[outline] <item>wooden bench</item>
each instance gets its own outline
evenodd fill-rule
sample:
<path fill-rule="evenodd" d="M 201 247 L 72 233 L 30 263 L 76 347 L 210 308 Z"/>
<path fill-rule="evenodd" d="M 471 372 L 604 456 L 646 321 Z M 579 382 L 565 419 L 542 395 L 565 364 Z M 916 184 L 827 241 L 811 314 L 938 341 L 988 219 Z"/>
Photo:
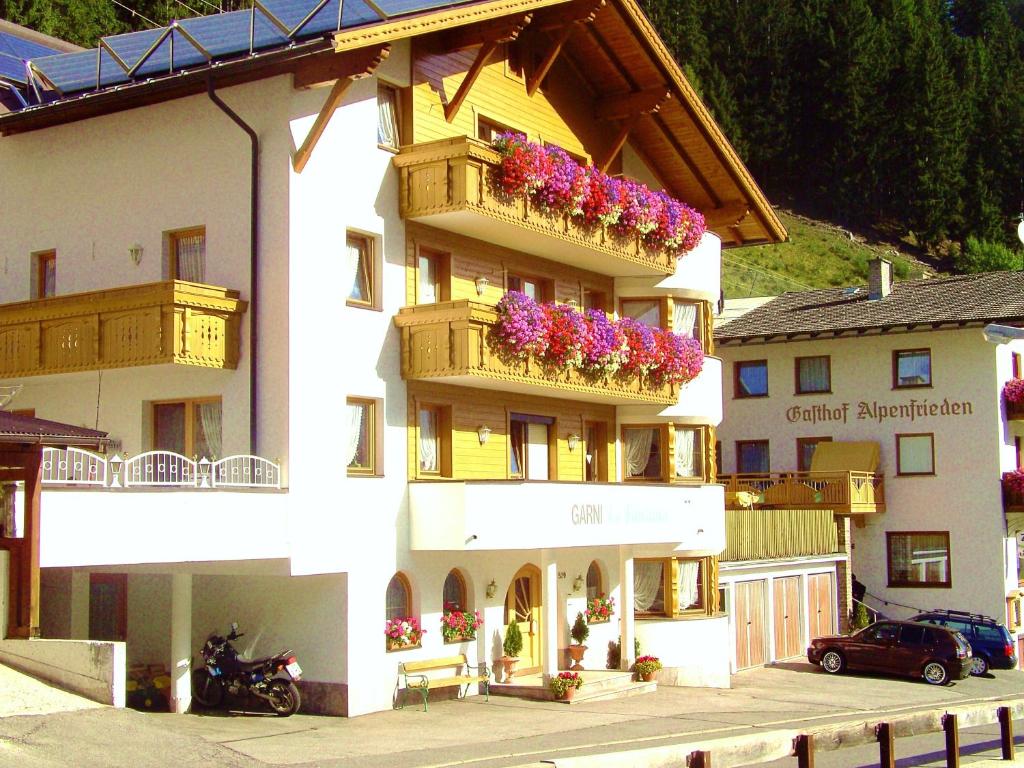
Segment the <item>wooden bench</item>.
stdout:
<path fill-rule="evenodd" d="M 405 689 L 419 692 L 423 698 L 424 711 L 427 711 L 427 702 L 430 689 L 468 685 L 474 682 L 483 682 L 485 687 L 485 697 L 489 702 L 489 685 L 490 671 L 485 663 L 477 665 L 469 664 L 465 654 L 442 658 L 405 662 L 400 662 L 399 667 L 400 673 L 404 678 Z M 431 677 L 424 673 L 434 670 L 459 667 L 464 672 L 448 677 Z M 469 673 L 471 668 L 479 670 L 478 674 Z M 404 708 L 404 700 L 400 706 Z"/>

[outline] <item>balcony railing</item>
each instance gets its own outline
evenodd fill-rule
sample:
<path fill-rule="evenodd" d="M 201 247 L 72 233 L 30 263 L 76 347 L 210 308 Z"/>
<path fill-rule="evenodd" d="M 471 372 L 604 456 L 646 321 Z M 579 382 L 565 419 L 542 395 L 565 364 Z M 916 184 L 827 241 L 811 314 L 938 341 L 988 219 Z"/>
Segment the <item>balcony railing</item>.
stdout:
<path fill-rule="evenodd" d="M 570 218 L 538 211 L 525 200 L 507 198 L 493 183 L 495 169 L 499 166 L 500 155 L 485 143 L 465 136 L 419 144 L 403 148 L 393 161 L 400 170 L 400 211 L 403 218 L 416 220 L 436 227 L 607 275 L 628 276 L 666 275 L 675 273 L 675 257 L 662 250 L 647 246 L 639 238 L 623 239 L 601 229 L 581 226 Z"/>
<path fill-rule="evenodd" d="M 281 488 L 281 471 L 279 465 L 267 459 L 251 455 L 235 455 L 214 461 L 203 458 L 197 461 L 171 451 L 149 451 L 130 458 L 115 456 L 109 458 L 74 447 L 65 448 L 43 448 L 42 479 L 44 486 L 61 486 L 108 489 L 133 488 L 158 488 L 201 489 L 234 488 L 277 489 Z"/>
<path fill-rule="evenodd" d="M 884 476 L 876 473 L 852 471 L 830 472 L 780 472 L 722 475 L 717 479 L 726 485 L 726 505 L 733 509 L 755 507 L 802 509 L 828 509 L 841 514 L 881 513 L 885 511 L 884 488 Z"/>
<path fill-rule="evenodd" d="M 569 395 L 578 400 L 607 403 L 651 403 L 670 406 L 679 400 L 678 386 L 653 387 L 639 380 L 625 381 L 613 377 L 596 381 L 585 379 L 577 370 L 548 372 L 534 361 L 510 362 L 501 359 L 487 344 L 488 331 L 498 321 L 494 306 L 463 300 L 451 302 L 402 308 L 393 321 L 402 333 L 402 374 L 406 380 L 434 380 L 452 384 L 499 390 L 522 389 L 525 384 L 533 394 L 561 396 Z"/>
<path fill-rule="evenodd" d="M 1007 420 L 1012 421 L 1024 421 L 1024 403 L 1006 402 L 1005 407 Z"/>
<path fill-rule="evenodd" d="M 171 281 L 53 297 L 0 306 L 0 378 L 6 378 L 168 363 L 213 368 L 236 368 L 239 356 L 239 321 L 247 306 L 236 291 L 181 281 Z"/>
<path fill-rule="evenodd" d="M 834 514 L 831 509 L 739 509 L 731 508 L 726 510 L 726 547 L 721 556 L 722 561 L 739 561 L 762 560 L 833 554 L 839 550 Z"/>

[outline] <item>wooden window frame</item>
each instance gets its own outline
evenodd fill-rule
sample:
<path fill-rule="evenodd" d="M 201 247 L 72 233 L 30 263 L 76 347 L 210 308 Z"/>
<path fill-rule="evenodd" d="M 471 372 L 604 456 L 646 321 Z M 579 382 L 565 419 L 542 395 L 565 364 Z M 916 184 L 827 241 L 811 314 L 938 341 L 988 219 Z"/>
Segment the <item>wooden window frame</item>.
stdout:
<path fill-rule="evenodd" d="M 669 447 L 668 424 L 660 423 L 630 423 L 621 425 L 619 435 L 623 452 L 621 483 L 667 483 L 671 474 L 671 465 L 669 457 Z M 659 437 L 659 452 L 660 474 L 656 477 L 626 477 L 627 469 L 625 457 L 625 431 L 629 429 L 650 429 L 654 429 Z"/>
<path fill-rule="evenodd" d="M 1024 464 L 1022 464 L 1022 460 L 1024 460 L 1024 455 L 1022 455 L 1022 440 L 1020 436 L 1016 436 L 1014 439 L 1016 466 L 1018 470 L 1024 468 Z"/>
<path fill-rule="evenodd" d="M 369 467 L 346 467 L 347 475 L 351 477 L 383 477 L 383 400 L 379 398 L 356 396 L 346 397 L 346 405 L 369 405 L 368 450 L 368 461 Z"/>
<path fill-rule="evenodd" d="M 769 467 L 767 471 L 771 472 L 770 443 L 770 439 L 756 439 L 752 440 L 739 440 L 735 441 L 735 456 L 736 470 L 737 474 L 762 474 L 759 472 L 746 472 L 741 468 L 740 464 L 742 453 L 742 446 L 752 444 L 765 444 L 767 447 L 768 463 Z"/>
<path fill-rule="evenodd" d="M 934 388 L 934 374 L 931 348 L 910 348 L 906 349 L 895 349 L 892 353 L 892 390 Z M 920 384 L 899 384 L 899 363 L 900 355 L 911 354 L 917 354 L 926 353 L 929 361 L 929 379 L 928 383 Z"/>
<path fill-rule="evenodd" d="M 716 556 L 693 557 L 672 556 L 659 558 L 635 558 L 635 563 L 644 562 L 660 562 L 663 566 L 663 585 L 664 607 L 662 611 L 642 612 L 633 611 L 636 620 L 658 618 L 676 619 L 709 616 L 715 615 L 719 609 L 718 591 L 719 587 L 717 575 L 718 570 Z M 695 561 L 699 563 L 699 590 L 701 606 L 682 610 L 678 608 L 679 563 Z"/>
<path fill-rule="evenodd" d="M 407 129 L 405 117 L 406 109 L 405 103 L 408 97 L 406 90 L 393 82 L 378 77 L 377 82 L 378 118 L 379 121 L 379 105 L 380 91 L 384 89 L 392 91 L 395 96 L 395 116 L 397 147 L 377 142 L 378 148 L 393 153 L 398 153 L 400 148 L 407 133 Z"/>
<path fill-rule="evenodd" d="M 506 293 L 514 289 L 510 286 L 512 280 L 518 280 L 528 282 L 534 282 L 537 286 L 539 295 L 537 299 L 537 303 L 546 303 L 554 300 L 554 280 L 550 278 L 545 278 L 532 274 L 509 270 L 505 274 L 505 284 L 504 288 Z"/>
<path fill-rule="evenodd" d="M 898 433 L 894 434 L 897 472 L 896 473 L 897 477 L 930 477 L 936 475 L 935 446 L 935 442 L 934 433 Z M 931 441 L 931 472 L 902 472 L 901 459 L 900 442 L 902 438 L 912 438 L 915 437 L 929 437 Z"/>
<path fill-rule="evenodd" d="M 608 314 L 610 306 L 607 292 L 583 286 L 581 288 L 581 308 L 585 311 L 592 308 Z M 592 306 L 588 306 L 587 296 L 593 297 L 591 301 Z"/>
<path fill-rule="evenodd" d="M 668 297 L 662 296 L 627 296 L 618 298 L 617 307 L 619 318 L 625 318 L 624 305 L 629 302 L 653 302 L 657 303 L 659 310 L 659 325 L 650 327 L 658 327 L 664 330 L 671 330 L 671 324 Z"/>
<path fill-rule="evenodd" d="M 833 393 L 832 384 L 831 359 L 831 355 L 816 355 L 812 356 L 802 356 L 794 358 L 794 395 L 827 395 Z M 827 360 L 828 380 L 828 385 L 827 389 L 821 390 L 802 390 L 800 383 L 800 367 L 801 361 L 808 360 L 818 360 L 823 359 Z"/>
<path fill-rule="evenodd" d="M 520 411 L 507 411 L 506 422 L 506 444 L 508 459 L 506 463 L 506 479 L 516 480 L 524 482 L 550 482 L 558 479 L 558 445 L 559 423 L 558 418 L 536 413 L 527 413 Z M 514 422 L 526 424 L 534 423 L 543 424 L 548 427 L 548 480 L 532 480 L 528 477 L 529 469 L 528 449 L 529 441 L 528 427 L 524 444 L 522 473 L 514 476 L 511 471 L 512 443 L 512 426 Z"/>
<path fill-rule="evenodd" d="M 696 485 L 708 483 L 709 479 L 707 470 L 708 464 L 708 447 L 710 439 L 710 428 L 706 425 L 700 425 L 676 423 L 670 423 L 668 427 L 669 447 L 669 474 L 670 482 L 683 485 Z M 676 475 L 675 467 L 676 435 L 679 429 L 689 429 L 696 430 L 699 434 L 700 445 L 698 469 L 698 475 L 691 477 L 680 477 Z"/>
<path fill-rule="evenodd" d="M 466 580 L 464 576 L 459 568 L 453 568 L 446 574 L 445 581 L 442 585 L 442 614 L 448 610 L 445 600 L 444 585 L 447 582 L 448 578 L 454 576 L 459 585 L 459 589 L 461 600 L 457 609 L 464 612 L 472 610 L 469 604 L 469 593 Z"/>
<path fill-rule="evenodd" d="M 57 249 L 51 249 L 32 253 L 32 262 L 34 283 L 30 291 L 32 299 L 45 299 L 56 295 L 57 267 Z M 45 290 L 46 284 L 46 266 L 49 262 L 53 264 L 54 279 L 53 292 L 48 294 Z"/>
<path fill-rule="evenodd" d="M 451 254 L 425 245 L 417 244 L 415 255 L 416 260 L 414 269 L 415 273 L 415 305 L 430 306 L 431 302 L 422 302 L 420 294 L 421 286 L 421 260 L 425 258 L 435 261 L 436 280 L 435 284 L 436 304 L 451 301 Z"/>
<path fill-rule="evenodd" d="M 886 531 L 886 540 L 887 586 L 891 588 L 952 588 L 952 557 L 950 531 L 923 531 L 915 530 L 913 531 Z M 893 576 L 892 544 L 895 537 L 932 536 L 941 535 L 945 536 L 946 546 L 947 566 L 946 570 L 947 578 L 945 582 L 912 582 L 894 581 Z"/>
<path fill-rule="evenodd" d="M 816 445 L 821 442 L 833 442 L 833 436 L 813 436 L 811 437 L 804 437 L 796 438 L 796 464 L 798 472 L 810 472 L 810 466 L 802 466 L 803 446 L 808 444 L 812 444 Z"/>
<path fill-rule="evenodd" d="M 402 571 L 400 570 L 395 572 L 389 581 L 385 589 L 385 621 L 395 618 L 406 618 L 414 616 L 413 609 L 413 594 L 410 578 Z M 387 594 L 392 582 L 397 579 L 402 585 L 405 592 L 405 603 L 404 610 L 400 616 L 396 617 L 388 615 L 387 598 Z M 406 647 L 420 647 L 418 645 Z M 404 646 L 401 650 L 405 650 Z"/>
<path fill-rule="evenodd" d="M 1022 354 L 1017 352 L 1011 352 L 1011 368 L 1012 377 L 1016 379 L 1022 378 L 1022 371 L 1024 371 L 1024 363 L 1022 363 Z"/>
<path fill-rule="evenodd" d="M 580 447 L 583 463 L 582 483 L 595 483 L 608 482 L 611 475 L 609 468 L 609 423 L 605 421 L 588 420 L 584 421 Z M 597 447 L 595 454 L 597 462 L 596 480 L 586 480 L 586 457 L 588 450 L 588 443 L 587 434 L 592 426 L 595 430 L 595 440 Z"/>
<path fill-rule="evenodd" d="M 481 126 L 485 124 L 490 127 L 494 135 L 507 132 L 511 132 L 526 135 L 526 131 L 514 128 L 505 124 L 502 122 L 487 115 L 478 112 L 475 116 L 475 137 L 479 140 L 489 144 L 493 139 L 487 139 L 482 136 Z"/>
<path fill-rule="evenodd" d="M 676 303 L 697 305 L 697 314 L 695 320 L 695 328 L 696 334 L 693 338 L 697 339 L 700 342 L 702 350 L 707 350 L 706 327 L 706 312 L 708 308 L 708 302 L 702 300 L 694 299 L 672 298 L 669 303 L 668 312 L 670 316 L 668 322 L 669 330 L 677 334 L 680 332 L 674 326 L 674 308 Z"/>
<path fill-rule="evenodd" d="M 203 404 L 220 403 L 223 417 L 223 400 L 221 396 L 206 396 L 193 398 L 177 398 L 149 401 L 149 412 L 151 432 L 149 443 L 152 450 L 164 450 L 155 448 L 157 439 L 156 410 L 158 406 L 169 405 L 183 405 L 185 414 L 185 456 L 195 456 L 195 448 L 194 437 L 195 427 L 193 415 L 195 406 Z M 223 420 L 222 422 L 222 441 L 223 439 Z M 205 457 L 212 460 L 213 457 Z"/>
<path fill-rule="evenodd" d="M 754 359 L 750 360 L 735 361 L 733 364 L 734 399 L 750 399 L 765 398 L 769 397 L 770 389 L 768 378 L 768 359 Z M 764 393 L 750 394 L 744 393 L 741 386 L 741 374 L 743 367 L 763 365 L 765 369 L 766 388 Z"/>
<path fill-rule="evenodd" d="M 382 300 L 380 286 L 380 247 L 377 236 L 354 230 L 346 230 L 346 249 L 352 241 L 361 241 L 364 245 L 366 256 L 364 274 L 367 282 L 370 299 L 366 301 L 349 298 L 346 298 L 346 306 L 356 308 L 377 311 L 382 311 Z"/>
<path fill-rule="evenodd" d="M 594 558 L 588 565 L 584 581 L 584 592 L 589 603 L 589 584 L 587 583 L 592 569 L 595 569 L 597 574 L 597 597 L 607 597 L 607 593 L 605 589 L 605 575 L 599 562 Z"/>
<path fill-rule="evenodd" d="M 452 478 L 452 405 L 432 402 L 421 402 L 417 401 L 415 410 L 416 416 L 414 431 L 414 435 L 416 447 L 416 477 L 421 478 Z M 420 423 L 419 413 L 424 410 L 432 411 L 436 415 L 437 430 L 438 470 L 434 472 L 426 471 L 421 468 L 419 452 L 420 446 Z"/>
<path fill-rule="evenodd" d="M 206 225 L 199 225 L 182 229 L 172 230 L 166 232 L 167 252 L 167 275 L 169 280 L 180 280 L 178 267 L 177 252 L 178 242 L 186 238 L 202 235 L 204 242 L 204 251 L 206 243 Z M 206 277 L 204 274 L 204 282 Z"/>

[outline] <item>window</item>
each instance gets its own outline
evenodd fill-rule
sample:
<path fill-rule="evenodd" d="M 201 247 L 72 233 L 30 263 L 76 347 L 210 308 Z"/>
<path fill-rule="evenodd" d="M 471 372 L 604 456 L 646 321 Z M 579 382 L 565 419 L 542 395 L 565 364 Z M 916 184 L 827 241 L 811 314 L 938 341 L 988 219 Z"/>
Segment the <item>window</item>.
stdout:
<path fill-rule="evenodd" d="M 867 629 L 864 634 L 864 639 L 868 642 L 885 645 L 895 642 L 898 634 L 898 625 L 887 623 L 879 623 Z"/>
<path fill-rule="evenodd" d="M 703 431 L 702 427 L 688 427 L 676 426 L 675 431 L 675 448 L 674 477 L 678 479 L 693 480 L 703 480 L 704 468 Z"/>
<path fill-rule="evenodd" d="M 585 288 L 583 290 L 583 310 L 596 309 L 604 312 L 608 311 L 607 295 L 603 292 L 597 291 Z"/>
<path fill-rule="evenodd" d="M 205 227 L 197 227 L 168 233 L 168 275 L 169 279 L 201 283 L 206 282 L 205 267 L 205 260 L 206 242 Z"/>
<path fill-rule="evenodd" d="M 915 350 L 897 350 L 893 352 L 893 388 L 931 387 L 932 383 L 931 368 L 931 354 L 929 349 L 917 349 Z"/>
<path fill-rule="evenodd" d="M 376 294 L 373 240 L 366 236 L 350 233 L 347 238 L 344 284 L 348 289 L 347 305 L 368 308 L 376 308 L 379 298 Z"/>
<path fill-rule="evenodd" d="M 605 595 L 601 570 L 597 561 L 592 561 L 588 569 L 586 577 L 586 592 L 588 601 Z"/>
<path fill-rule="evenodd" d="M 897 464 L 897 475 L 934 475 L 934 439 L 933 434 L 896 434 Z"/>
<path fill-rule="evenodd" d="M 671 560 L 634 560 L 634 608 L 636 614 L 665 614 L 665 599 L 666 589 L 665 566 Z"/>
<path fill-rule="evenodd" d="M 33 254 L 33 268 L 32 283 L 30 293 L 32 298 L 44 298 L 54 296 L 56 287 L 56 250 L 51 250 Z"/>
<path fill-rule="evenodd" d="M 509 470 L 510 477 L 531 480 L 550 480 L 550 448 L 551 428 L 555 420 L 549 417 L 521 414 L 511 414 L 509 434 L 510 435 Z"/>
<path fill-rule="evenodd" d="M 1022 354 L 1014 352 L 1011 357 L 1012 367 L 1012 378 L 1022 378 L 1022 360 Z"/>
<path fill-rule="evenodd" d="M 389 582 L 386 594 L 386 619 L 401 619 L 409 617 L 412 613 L 411 609 L 410 592 L 411 592 L 407 578 L 401 573 L 396 573 Z"/>
<path fill-rule="evenodd" d="M 830 356 L 815 356 L 813 357 L 796 357 L 795 362 L 796 394 L 831 393 L 831 387 Z"/>
<path fill-rule="evenodd" d="M 1024 465 L 1022 465 L 1022 441 L 1019 436 L 1014 438 L 1015 442 L 1016 469 L 1020 469 L 1024 468 Z"/>
<path fill-rule="evenodd" d="M 742 361 L 734 363 L 734 398 L 766 397 L 768 393 L 767 360 L 757 360 L 755 361 Z"/>
<path fill-rule="evenodd" d="M 663 480 L 662 463 L 662 431 L 660 427 L 628 427 L 622 429 L 622 436 L 624 460 L 624 474 L 626 480 L 634 479 L 643 480 Z"/>
<path fill-rule="evenodd" d="M 765 474 L 771 471 L 770 467 L 769 440 L 757 440 L 755 441 L 736 441 L 737 472 L 742 474 L 747 473 Z"/>
<path fill-rule="evenodd" d="M 508 291 L 515 291 L 520 292 L 538 302 L 548 301 L 551 292 L 551 288 L 550 281 L 534 277 L 529 277 L 513 274 L 509 274 L 507 280 Z"/>
<path fill-rule="evenodd" d="M 450 477 L 451 473 L 451 408 L 446 406 L 420 404 L 417 409 L 418 419 L 418 469 L 420 475 Z"/>
<path fill-rule="evenodd" d="M 688 302 L 676 299 L 673 303 L 672 331 L 677 334 L 700 340 L 701 336 L 702 317 L 701 304 L 696 302 Z"/>
<path fill-rule="evenodd" d="M 445 612 L 452 611 L 463 611 L 468 610 L 467 593 L 465 581 L 461 574 L 458 570 L 453 569 L 448 574 L 445 580 L 443 588 L 443 609 Z"/>
<path fill-rule="evenodd" d="M 805 472 L 810 471 L 814 452 L 818 444 L 822 442 L 832 442 L 832 437 L 809 437 L 805 438 L 797 438 L 796 442 L 797 464 L 798 471 Z"/>
<path fill-rule="evenodd" d="M 658 299 L 621 299 L 620 304 L 620 316 L 629 317 L 652 327 L 662 327 L 662 301 Z"/>
<path fill-rule="evenodd" d="M 589 482 L 604 482 L 608 480 L 608 456 L 607 425 L 599 422 L 587 422 L 585 426 L 584 439 L 584 481 Z"/>
<path fill-rule="evenodd" d="M 672 617 L 697 613 L 710 615 L 717 607 L 718 590 L 716 561 L 714 557 L 692 558 L 637 559 L 634 563 L 634 612 L 638 617 L 656 615 L 662 615 Z"/>
<path fill-rule="evenodd" d="M 887 532 L 888 587 L 951 587 L 950 564 L 950 548 L 949 533 L 945 531 L 930 532 Z"/>
<path fill-rule="evenodd" d="M 206 458 L 212 461 L 223 456 L 222 443 L 222 406 L 220 398 L 205 398 L 153 403 L 153 449 L 173 452 L 197 459 Z"/>
<path fill-rule="evenodd" d="M 722 442 L 717 440 L 715 441 L 715 461 L 716 477 L 723 475 L 722 464 Z"/>
<path fill-rule="evenodd" d="M 347 450 L 346 461 L 348 475 L 354 476 L 382 475 L 381 448 L 382 426 L 380 400 L 361 398 L 347 398 L 348 428 L 347 441 L 344 445 Z"/>
<path fill-rule="evenodd" d="M 450 300 L 450 260 L 448 254 L 441 253 L 421 248 L 418 253 L 417 260 L 417 287 L 416 304 L 431 304 Z"/>
<path fill-rule="evenodd" d="M 677 563 L 678 569 L 678 594 L 677 607 L 678 613 L 697 611 L 704 611 L 704 576 L 702 572 L 704 564 L 702 559 L 679 559 Z"/>
<path fill-rule="evenodd" d="M 399 96 L 398 89 L 381 81 L 378 85 L 377 99 L 378 109 L 378 144 L 385 148 L 399 149 L 401 139 L 399 123 Z"/>
<path fill-rule="evenodd" d="M 477 137 L 481 140 L 489 143 L 493 141 L 498 134 L 505 133 L 524 133 L 524 132 L 516 130 L 492 120 L 478 115 L 477 124 Z"/>

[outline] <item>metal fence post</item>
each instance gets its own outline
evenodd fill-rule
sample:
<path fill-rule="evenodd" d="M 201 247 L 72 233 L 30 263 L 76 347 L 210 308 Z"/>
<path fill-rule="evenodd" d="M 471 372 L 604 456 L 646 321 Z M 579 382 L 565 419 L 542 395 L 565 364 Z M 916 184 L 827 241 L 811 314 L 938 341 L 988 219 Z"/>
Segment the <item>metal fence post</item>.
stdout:
<path fill-rule="evenodd" d="M 1001 747 L 1002 759 L 1008 761 L 1014 759 L 1014 747 L 1012 715 L 1009 707 L 1000 707 L 997 711 L 1000 725 Z"/>
<path fill-rule="evenodd" d="M 947 768 L 959 768 L 960 764 L 959 757 L 959 736 L 956 714 L 947 714 L 943 715 L 942 724 L 945 732 L 946 750 L 946 764 Z"/>
<path fill-rule="evenodd" d="M 880 768 L 895 768 L 895 735 L 890 723 L 880 723 L 876 728 L 876 737 L 879 744 L 879 753 L 880 757 L 879 764 Z"/>

